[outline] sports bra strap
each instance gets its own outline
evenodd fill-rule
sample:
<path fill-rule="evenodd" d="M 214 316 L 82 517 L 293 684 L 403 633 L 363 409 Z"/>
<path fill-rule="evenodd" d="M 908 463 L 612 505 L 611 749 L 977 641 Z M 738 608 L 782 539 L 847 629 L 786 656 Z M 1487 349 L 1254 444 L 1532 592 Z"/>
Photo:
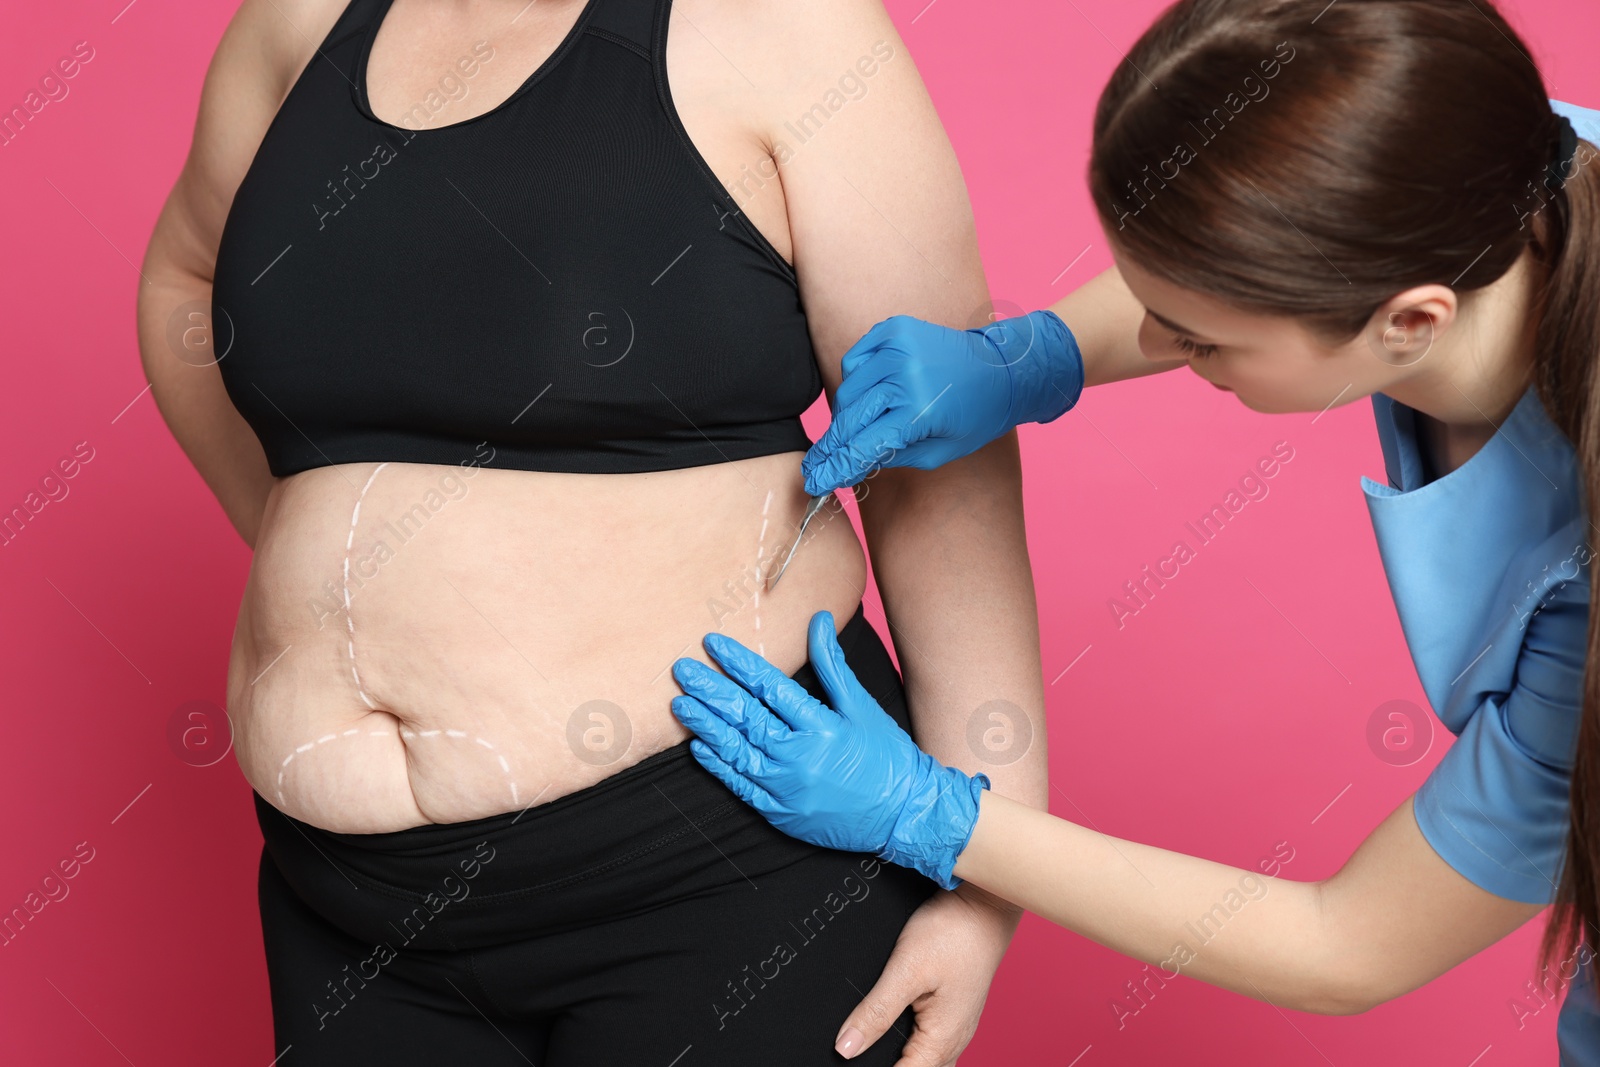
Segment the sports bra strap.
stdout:
<path fill-rule="evenodd" d="M 653 52 L 654 32 L 658 9 L 665 6 L 660 0 L 593 0 L 595 7 L 589 18 L 588 29 L 630 43 L 644 57 L 649 58 Z"/>
<path fill-rule="evenodd" d="M 380 7 L 378 0 L 350 0 L 329 31 L 322 45 L 318 51 L 323 59 L 328 59 L 328 54 L 348 39 L 368 32 L 370 24 L 377 15 Z"/>
<path fill-rule="evenodd" d="M 231 205 L 214 268 L 213 306 L 226 310 L 235 342 L 220 367 L 230 399 L 258 436 L 274 477 L 353 462 L 471 463 L 504 469 L 599 474 L 670 470 L 803 451 L 812 446 L 801 419 L 823 389 L 795 274 L 738 207 L 678 120 L 663 63 L 671 0 L 588 0 L 555 52 L 512 96 L 482 115 L 403 134 L 363 106 L 364 61 L 392 0 L 353 0 L 319 59 L 306 65 L 270 124 Z M 474 339 L 470 362 L 455 357 L 465 339 Z"/>

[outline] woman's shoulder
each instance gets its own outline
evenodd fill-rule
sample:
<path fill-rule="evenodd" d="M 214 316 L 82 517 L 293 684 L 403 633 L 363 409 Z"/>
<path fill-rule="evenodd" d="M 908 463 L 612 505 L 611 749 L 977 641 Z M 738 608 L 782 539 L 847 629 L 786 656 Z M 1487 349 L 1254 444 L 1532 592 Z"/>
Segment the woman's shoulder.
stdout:
<path fill-rule="evenodd" d="M 837 81 L 840 69 L 853 67 L 864 57 L 871 61 L 875 47 L 881 55 L 886 44 L 898 53 L 904 46 L 881 0 L 810 0 L 802 5 L 776 0 L 673 0 L 673 12 L 714 40 L 734 66 L 748 71 L 762 90 L 780 96 L 813 94 L 821 84 Z"/>
<path fill-rule="evenodd" d="M 247 82 L 263 91 L 274 92 L 280 101 L 343 15 L 362 0 L 242 0 L 225 30 L 213 57 L 209 83 L 219 65 L 225 65 L 230 82 Z"/>

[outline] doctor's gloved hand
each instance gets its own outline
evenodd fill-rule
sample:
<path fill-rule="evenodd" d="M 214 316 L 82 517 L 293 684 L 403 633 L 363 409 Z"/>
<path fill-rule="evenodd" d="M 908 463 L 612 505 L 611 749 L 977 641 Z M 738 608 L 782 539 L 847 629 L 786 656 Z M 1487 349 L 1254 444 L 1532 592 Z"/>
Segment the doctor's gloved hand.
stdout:
<path fill-rule="evenodd" d="M 806 493 L 816 496 L 858 482 L 876 467 L 911 467 L 930 470 L 974 452 L 1024 422 L 1051 422 L 1076 404 L 1084 384 L 1084 367 L 1075 337 L 1055 312 L 1044 310 L 966 330 L 948 328 L 906 316 L 894 316 L 876 325 L 842 357 L 843 381 L 834 399 L 835 413 L 830 427 L 808 452 L 802 464 Z"/>
<path fill-rule="evenodd" d="M 961 884 L 952 871 L 976 824 L 980 791 L 991 784 L 984 774 L 971 777 L 926 755 L 865 690 L 845 662 L 829 611 L 814 614 L 808 631 L 809 659 L 833 706 L 818 702 L 798 683 L 740 643 L 717 632 L 706 636 L 705 645 L 727 676 L 694 659 L 680 658 L 673 665 L 674 676 L 687 695 L 672 700 L 673 713 L 699 737 L 691 741 L 691 752 L 701 764 L 784 833 L 819 846 L 875 854 L 884 860 L 916 869 L 948 890 Z"/>

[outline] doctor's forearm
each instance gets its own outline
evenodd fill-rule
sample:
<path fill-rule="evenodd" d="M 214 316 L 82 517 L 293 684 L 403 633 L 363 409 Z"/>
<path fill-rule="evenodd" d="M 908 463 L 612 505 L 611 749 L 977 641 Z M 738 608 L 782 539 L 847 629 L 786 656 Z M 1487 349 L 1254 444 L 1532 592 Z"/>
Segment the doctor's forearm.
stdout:
<path fill-rule="evenodd" d="M 1127 287 L 1119 271 L 1114 267 L 1093 278 L 1050 308 L 1065 322 L 1077 341 L 1084 364 L 1084 385 L 1093 386 L 1143 376 L 1184 366 L 1185 360 L 1155 362 L 1144 356 L 1137 340 L 1145 310 Z"/>
<path fill-rule="evenodd" d="M 1137 843 L 1115 839 L 985 792 L 977 825 L 953 873 L 1096 942 L 1151 964 L 1154 974 L 1139 981 L 1166 981 L 1176 972 L 1284 1007 L 1331 1014 L 1356 1013 L 1412 991 L 1499 940 L 1538 914 L 1542 906 L 1499 898 L 1471 883 L 1442 860 L 1418 830 L 1411 797 L 1390 813 L 1332 878 L 1314 883 L 1288 881 Z"/>
<path fill-rule="evenodd" d="M 1181 974 L 1283 1007 L 1337 1015 L 1366 1009 L 1372 1000 L 1333 950 L 1339 938 L 1328 936 L 1318 884 L 1293 882 L 1107 836 L 985 792 L 977 825 L 955 868 L 956 875 L 1105 946 L 1150 964 L 1150 974 L 1135 979 L 1135 986 L 1163 983 Z"/>

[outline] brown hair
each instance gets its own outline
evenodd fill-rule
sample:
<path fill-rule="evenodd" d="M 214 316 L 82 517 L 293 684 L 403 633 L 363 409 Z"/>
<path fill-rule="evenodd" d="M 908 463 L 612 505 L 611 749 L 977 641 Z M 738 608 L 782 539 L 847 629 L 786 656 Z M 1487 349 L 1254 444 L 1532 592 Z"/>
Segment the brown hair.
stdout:
<path fill-rule="evenodd" d="M 1600 394 L 1591 377 L 1600 355 L 1600 183 L 1585 167 L 1596 151 L 1584 142 L 1564 187 L 1548 173 L 1559 156 L 1562 128 L 1528 48 L 1487 0 L 1180 0 L 1149 29 L 1111 78 L 1097 109 L 1089 183 L 1097 210 L 1120 250 L 1152 275 L 1250 312 L 1295 317 L 1332 342 L 1353 340 L 1394 295 L 1421 284 L 1442 284 L 1467 294 L 1496 282 L 1531 248 L 1539 270 L 1534 380 L 1550 418 L 1576 446 L 1592 523 L 1600 523 Z M 1572 784 L 1567 854 L 1544 948 L 1545 961 L 1575 951 L 1600 925 L 1600 671 L 1586 671 Z M 1591 583 L 1587 662 L 1600 662 L 1599 581 Z"/>

